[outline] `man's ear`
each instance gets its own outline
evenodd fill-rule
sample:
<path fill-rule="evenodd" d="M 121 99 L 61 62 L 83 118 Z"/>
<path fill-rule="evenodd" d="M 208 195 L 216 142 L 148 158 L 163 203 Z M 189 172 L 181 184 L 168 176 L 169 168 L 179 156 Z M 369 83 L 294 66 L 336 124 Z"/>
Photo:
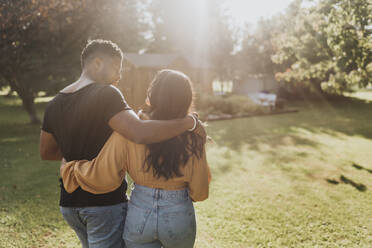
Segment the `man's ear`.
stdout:
<path fill-rule="evenodd" d="M 147 95 L 145 102 L 145 103 L 147 106 L 151 106 L 151 104 L 148 96 Z"/>

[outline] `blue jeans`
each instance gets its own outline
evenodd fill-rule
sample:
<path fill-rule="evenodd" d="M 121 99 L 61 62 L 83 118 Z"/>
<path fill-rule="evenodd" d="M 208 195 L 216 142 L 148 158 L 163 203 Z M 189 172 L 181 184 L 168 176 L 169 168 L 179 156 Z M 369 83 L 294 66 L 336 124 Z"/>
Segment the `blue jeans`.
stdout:
<path fill-rule="evenodd" d="M 147 248 L 158 248 L 162 247 L 166 248 L 170 247 L 175 248 L 190 248 L 194 245 L 196 233 L 196 224 L 194 208 L 191 200 L 186 189 L 173 191 L 150 188 L 136 184 L 132 192 L 130 200 L 128 204 L 128 210 L 125 224 L 123 237 L 128 248 L 136 247 Z"/>
<path fill-rule="evenodd" d="M 71 207 L 61 207 L 60 210 L 65 220 L 76 233 L 81 242 L 83 248 L 123 248 L 125 245 L 122 236 L 124 225 L 127 208 L 127 203 L 122 203 L 116 205 L 93 207 L 85 207 L 81 208 Z"/>

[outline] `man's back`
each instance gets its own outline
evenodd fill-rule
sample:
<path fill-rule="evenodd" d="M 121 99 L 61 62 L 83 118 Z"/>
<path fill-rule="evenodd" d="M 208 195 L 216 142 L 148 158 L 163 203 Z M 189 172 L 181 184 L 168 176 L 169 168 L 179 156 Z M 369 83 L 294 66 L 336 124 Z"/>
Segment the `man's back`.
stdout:
<path fill-rule="evenodd" d="M 125 109 L 129 108 L 124 99 L 117 89 L 108 85 L 96 83 L 92 83 L 72 93 L 59 93 L 47 106 L 44 117 L 43 130 L 54 135 L 64 157 L 67 161 L 87 159 L 90 160 L 97 156 L 99 152 L 111 134 L 112 131 L 107 122 L 116 114 Z M 107 194 L 95 195 L 84 191 L 80 188 L 71 194 L 67 194 L 61 182 L 61 191 L 60 206 L 77 207 L 96 206 L 111 205 L 126 201 L 125 193 L 127 186 L 125 180 L 122 185 L 116 190 Z"/>

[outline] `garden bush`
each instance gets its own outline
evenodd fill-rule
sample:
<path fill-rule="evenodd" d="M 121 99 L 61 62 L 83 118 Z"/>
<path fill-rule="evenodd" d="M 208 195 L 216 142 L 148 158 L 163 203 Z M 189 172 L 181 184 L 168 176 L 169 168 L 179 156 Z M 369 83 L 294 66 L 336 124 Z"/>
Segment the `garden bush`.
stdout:
<path fill-rule="evenodd" d="M 202 119 L 206 119 L 210 115 L 223 115 L 221 114 L 237 116 L 238 115 L 250 114 L 259 113 L 263 112 L 263 107 L 256 104 L 251 100 L 247 97 L 243 96 L 233 95 L 218 96 L 212 95 L 197 95 L 195 102 L 195 108 L 198 113 Z"/>

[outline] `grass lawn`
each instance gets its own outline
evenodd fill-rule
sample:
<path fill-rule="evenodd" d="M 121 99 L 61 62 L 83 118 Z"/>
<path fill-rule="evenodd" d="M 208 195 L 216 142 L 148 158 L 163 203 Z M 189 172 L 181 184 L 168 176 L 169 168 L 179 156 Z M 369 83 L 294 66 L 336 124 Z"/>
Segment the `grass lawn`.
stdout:
<path fill-rule="evenodd" d="M 354 100 L 329 103 L 323 101 L 294 104 L 300 111 L 297 113 L 214 122 L 209 123 L 208 132 L 215 142 L 208 145 L 208 154 L 213 176 L 209 200 L 196 204 L 198 228 L 196 247 L 245 247 L 372 247 L 372 101 L 358 99 Z M 0 97 L 0 247 L 79 247 L 79 243 L 73 232 L 64 222 L 59 212 L 58 201 L 59 196 L 58 173 L 59 163 L 40 161 L 38 151 L 39 127 L 26 125 L 27 116 L 20 106 L 19 100 Z M 41 102 L 37 105 L 40 115 L 46 103 Z M 362 93 L 359 98 L 372 99 L 368 93 Z"/>

